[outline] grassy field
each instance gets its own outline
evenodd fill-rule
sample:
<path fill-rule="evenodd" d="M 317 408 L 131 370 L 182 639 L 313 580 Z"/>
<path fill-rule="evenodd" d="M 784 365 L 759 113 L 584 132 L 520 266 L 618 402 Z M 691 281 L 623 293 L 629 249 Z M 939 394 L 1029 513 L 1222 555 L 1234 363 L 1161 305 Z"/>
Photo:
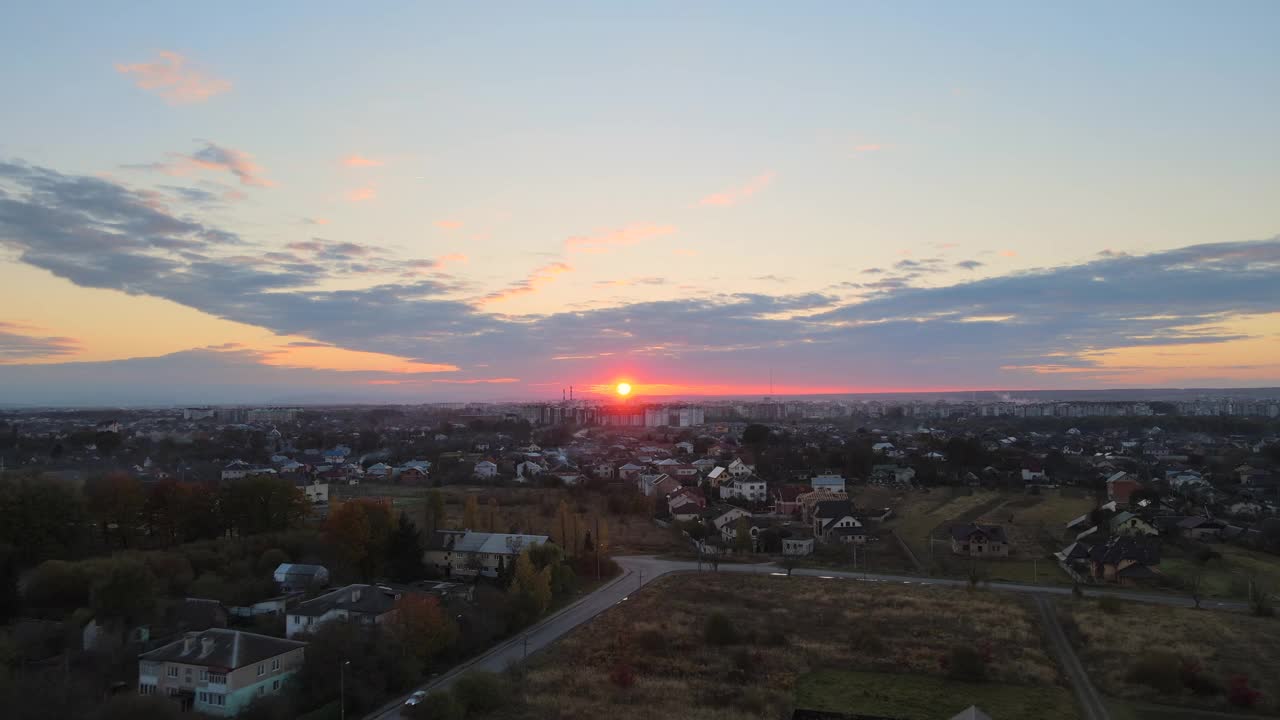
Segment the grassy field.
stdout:
<path fill-rule="evenodd" d="M 1280 591 L 1280 558 L 1232 545 L 1220 543 L 1209 546 L 1223 557 L 1202 563 L 1194 559 L 1189 552 L 1172 546 L 1165 546 L 1159 570 L 1170 578 L 1187 581 L 1198 575 L 1202 578 L 1202 593 L 1208 597 L 1247 599 L 1249 578 L 1253 579 L 1270 592 Z"/>
<path fill-rule="evenodd" d="M 1230 709 L 1223 695 L 1195 695 L 1186 690 L 1170 694 L 1132 681 L 1128 675 L 1137 661 L 1153 651 L 1167 651 L 1201 667 L 1202 673 L 1215 679 L 1225 687 L 1232 675 L 1245 675 L 1263 694 L 1258 710 L 1275 714 L 1280 708 L 1280 620 L 1254 617 L 1240 614 L 1158 606 L 1121 605 L 1110 613 L 1095 601 L 1075 601 L 1063 607 L 1081 659 L 1099 689 L 1106 694 L 1127 700 L 1219 710 Z"/>
<path fill-rule="evenodd" d="M 625 720 L 664 717 L 704 720 L 786 717 L 795 705 L 797 689 L 810 694 L 821 690 L 812 673 L 831 670 L 874 674 L 851 678 L 878 678 L 876 703 L 899 703 L 905 709 L 927 700 L 934 710 L 956 712 L 973 703 L 996 705 L 1007 690 L 1009 702 L 1037 693 L 1067 698 L 1063 715 L 1000 715 L 996 717 L 1075 717 L 1074 707 L 1060 684 L 1057 669 L 1043 649 L 1035 614 L 1017 598 L 983 591 L 971 592 L 808 578 L 705 573 L 665 577 L 573 633 L 531 663 L 519 682 L 519 701 L 496 716 L 508 720 L 541 718 Z M 943 661 L 954 647 L 994 648 L 987 668 L 988 683 L 972 684 L 946 682 Z M 708 644 L 704 636 L 707 618 L 718 611 L 729 618 L 740 640 L 726 646 Z M 634 671 L 634 686 L 625 688 L 609 679 L 623 665 Z M 824 702 L 841 702 L 831 694 Z"/>
<path fill-rule="evenodd" d="M 1058 688 L 994 685 L 976 685 L 927 676 L 833 670 L 821 670 L 800 677 L 797 689 L 797 705 L 806 708 L 846 713 L 854 708 L 859 713 L 911 718 L 915 720 L 947 720 L 964 707 L 957 707 L 957 698 L 964 698 L 963 702 L 976 705 L 994 718 L 1037 718 L 1043 720 L 1070 720 L 1078 717 L 1074 699 L 1069 690 Z"/>

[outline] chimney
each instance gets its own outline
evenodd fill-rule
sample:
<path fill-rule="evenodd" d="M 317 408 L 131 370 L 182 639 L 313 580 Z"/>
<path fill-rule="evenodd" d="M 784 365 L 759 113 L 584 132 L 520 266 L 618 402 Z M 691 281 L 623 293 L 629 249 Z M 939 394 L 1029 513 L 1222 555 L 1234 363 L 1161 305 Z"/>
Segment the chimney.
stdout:
<path fill-rule="evenodd" d="M 351 591 L 350 602 L 355 603 L 359 601 L 361 597 L 362 593 L 362 588 L 357 587 Z"/>
<path fill-rule="evenodd" d="M 205 636 L 201 638 L 201 657 L 208 656 L 213 651 L 214 643 L 214 638 Z"/>
<path fill-rule="evenodd" d="M 185 632 L 183 640 L 183 654 L 189 654 L 195 649 L 196 642 L 199 637 L 200 633 L 196 632 Z"/>

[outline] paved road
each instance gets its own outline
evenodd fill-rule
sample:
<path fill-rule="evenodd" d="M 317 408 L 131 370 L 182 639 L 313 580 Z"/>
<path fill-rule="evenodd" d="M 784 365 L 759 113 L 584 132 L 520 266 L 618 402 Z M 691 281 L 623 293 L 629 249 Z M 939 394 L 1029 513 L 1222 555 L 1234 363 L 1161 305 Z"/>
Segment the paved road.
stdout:
<path fill-rule="evenodd" d="M 668 573 L 697 571 L 698 563 L 690 561 L 667 560 L 649 556 L 615 557 L 624 572 L 622 576 L 536 625 L 525 632 L 418 688 L 429 691 L 448 688 L 465 672 L 476 669 L 498 672 L 549 645 L 573 629 L 613 606 L 627 601 L 630 593 Z M 825 570 L 809 568 L 795 568 L 791 574 L 829 579 L 931 586 L 968 587 L 966 580 Z M 1132 591 L 1086 589 L 1086 596 L 1113 596 L 1125 600 L 1182 607 L 1194 607 L 1193 601 L 1182 596 Z M 1039 596 L 1070 596 L 1071 588 L 995 582 L 984 585 L 992 590 L 1035 594 Z M 785 575 L 775 564 L 732 564 L 724 563 L 719 566 L 719 572 Z M 366 720 L 396 720 L 407 693 L 368 716 Z M 1206 601 L 1201 604 L 1205 609 L 1246 610 L 1246 603 L 1230 601 Z M 1106 720 L 1104 707 L 1103 713 L 1094 720 Z M 709 571 L 709 564 L 702 567 Z"/>
<path fill-rule="evenodd" d="M 1052 597 L 1045 594 L 1036 594 L 1034 598 L 1042 619 L 1052 649 L 1057 658 L 1059 664 L 1067 674 L 1078 701 L 1085 714 L 1085 720 L 1110 720 L 1108 709 L 1087 674 L 1057 619 Z"/>

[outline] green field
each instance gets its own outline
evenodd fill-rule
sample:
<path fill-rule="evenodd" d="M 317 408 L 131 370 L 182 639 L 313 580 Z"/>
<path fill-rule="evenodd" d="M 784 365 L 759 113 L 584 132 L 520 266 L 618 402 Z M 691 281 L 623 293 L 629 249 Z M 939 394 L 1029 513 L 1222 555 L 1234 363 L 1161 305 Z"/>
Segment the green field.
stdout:
<path fill-rule="evenodd" d="M 838 712 L 907 717 L 916 720 L 946 720 L 970 705 L 976 705 L 995 718 L 1038 718 L 1044 720 L 1067 720 L 1079 717 L 1073 697 L 1065 688 L 955 682 L 932 676 L 834 670 L 820 670 L 801 676 L 797 682 L 797 707 Z"/>
<path fill-rule="evenodd" d="M 1199 574 L 1202 579 L 1201 593 L 1206 597 L 1247 599 L 1248 582 L 1251 577 L 1268 592 L 1275 593 L 1280 590 L 1280 557 L 1275 556 L 1224 543 L 1210 545 L 1211 549 L 1223 557 L 1200 563 L 1183 550 L 1167 546 L 1159 567 L 1160 571 L 1172 580 L 1180 580 L 1185 583 Z"/>

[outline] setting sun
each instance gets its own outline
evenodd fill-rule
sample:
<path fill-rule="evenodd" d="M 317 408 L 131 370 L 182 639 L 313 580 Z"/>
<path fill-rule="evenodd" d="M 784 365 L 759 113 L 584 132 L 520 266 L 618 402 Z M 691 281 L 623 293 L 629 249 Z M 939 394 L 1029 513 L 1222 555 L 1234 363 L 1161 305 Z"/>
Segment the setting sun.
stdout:
<path fill-rule="evenodd" d="M 631 384 L 625 383 L 620 383 L 616 386 L 616 390 L 617 394 L 624 397 L 630 394 L 632 389 Z"/>

